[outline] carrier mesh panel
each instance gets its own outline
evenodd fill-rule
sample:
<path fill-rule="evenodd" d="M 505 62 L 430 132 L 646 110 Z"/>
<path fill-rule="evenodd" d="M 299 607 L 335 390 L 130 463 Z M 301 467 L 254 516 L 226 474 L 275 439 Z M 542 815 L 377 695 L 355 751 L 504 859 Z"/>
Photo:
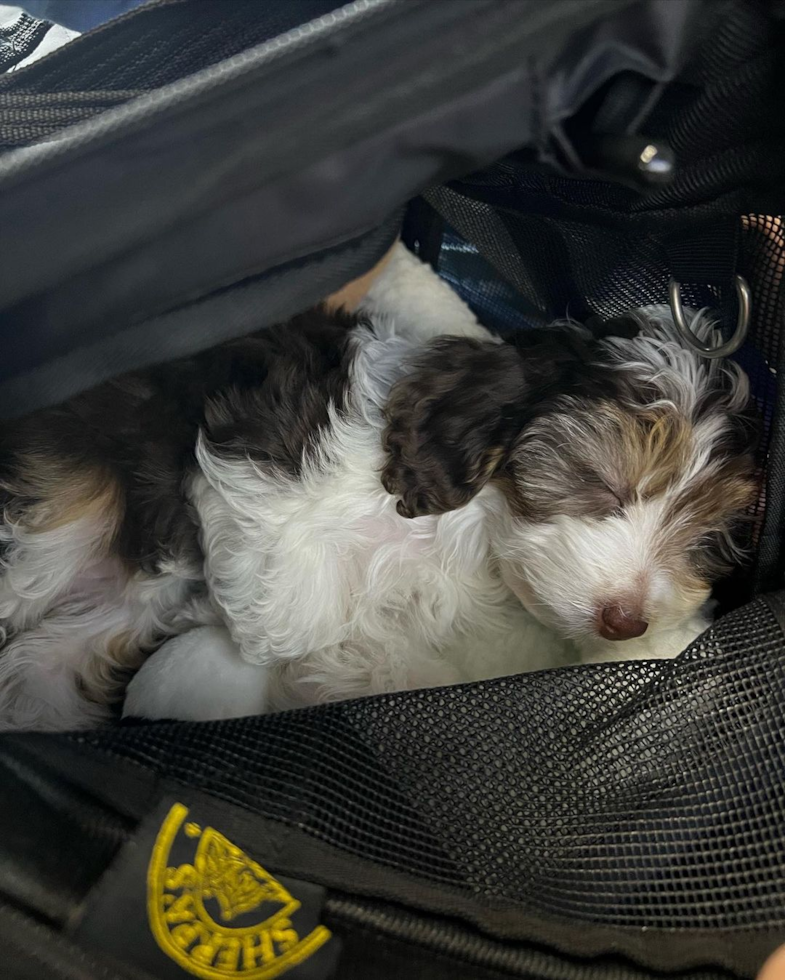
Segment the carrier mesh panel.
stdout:
<path fill-rule="evenodd" d="M 760 600 L 727 616 L 676 661 L 603 665 L 520 676 L 476 685 L 387 696 L 262 718 L 220 723 L 140 726 L 80 735 L 78 739 L 270 817 L 293 822 L 312 835 L 362 857 L 485 896 L 502 896 L 535 913 L 609 924 L 680 929 L 782 925 L 785 902 L 785 747 L 781 735 L 781 706 L 785 697 L 785 641 L 768 603 Z"/>

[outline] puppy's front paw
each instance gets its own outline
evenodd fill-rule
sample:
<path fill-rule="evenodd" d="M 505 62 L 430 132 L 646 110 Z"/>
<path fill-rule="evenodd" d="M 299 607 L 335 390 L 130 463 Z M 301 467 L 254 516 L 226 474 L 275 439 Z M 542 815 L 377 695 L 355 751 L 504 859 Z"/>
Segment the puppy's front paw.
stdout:
<path fill-rule="evenodd" d="M 411 437 L 399 431 L 394 425 L 390 425 L 385 434 L 386 463 L 381 473 L 381 482 L 388 493 L 399 498 L 396 509 L 401 516 L 410 519 L 429 515 L 436 516 L 449 512 L 467 504 L 477 492 L 477 481 L 474 474 L 467 474 L 465 480 L 458 478 L 453 470 L 460 470 L 461 466 L 455 458 L 433 446 L 414 444 Z"/>
<path fill-rule="evenodd" d="M 388 458 L 384 467 L 381 472 L 381 482 L 385 490 L 391 495 L 397 497 L 401 497 L 405 491 L 407 480 L 407 475 L 406 468 L 402 463 L 399 456 L 392 447 L 388 446 Z M 413 475 L 410 471 L 408 477 L 410 481 Z"/>
<path fill-rule="evenodd" d="M 441 513 L 438 502 L 419 483 L 417 475 L 408 467 L 397 459 L 392 458 L 385 467 L 381 475 L 381 482 L 387 492 L 394 496 L 399 498 L 396 507 L 397 513 L 404 518 L 412 519 L 417 517 Z"/>

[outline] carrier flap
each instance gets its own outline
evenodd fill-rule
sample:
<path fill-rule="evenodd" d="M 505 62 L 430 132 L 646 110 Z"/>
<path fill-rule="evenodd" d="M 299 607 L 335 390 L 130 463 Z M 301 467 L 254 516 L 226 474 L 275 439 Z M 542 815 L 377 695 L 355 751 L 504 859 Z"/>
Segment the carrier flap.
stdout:
<path fill-rule="evenodd" d="M 311 262 L 371 234 L 422 189 L 476 169 L 519 147 L 550 161 L 550 131 L 612 74 L 632 69 L 663 83 L 674 77 L 687 58 L 702 0 L 475 0 L 471 3 L 433 3 L 428 0 L 362 0 L 54 135 L 59 138 L 9 152 L 0 159 L 0 327 L 4 356 L 0 370 L 0 414 L 17 414 L 56 401 L 100 379 L 247 331 L 250 326 L 230 305 L 196 339 L 189 335 L 188 317 L 166 322 L 166 342 L 133 334 L 138 325 L 297 264 L 283 316 L 306 307 Z M 72 84 L 82 84 L 91 43 L 98 48 L 115 35 L 133 41 L 135 27 L 156 12 L 143 8 L 55 53 L 58 90 L 51 99 L 62 99 L 69 56 L 83 68 Z M 44 111 L 47 58 L 0 88 L 0 116 L 25 119 L 25 98 L 32 98 L 30 116 Z M 340 264 L 340 275 L 361 275 L 372 263 L 370 254 L 356 251 L 354 265 Z M 258 290 L 256 328 L 270 323 L 272 313 Z M 166 5 L 168 30 L 177 14 L 187 18 L 190 2 Z M 321 284 L 328 292 L 342 284 L 337 271 Z M 97 83 L 96 99 L 108 102 L 108 82 Z M 88 95 L 71 92 L 77 106 Z M 108 74 L 116 60 L 94 72 Z M 240 0 L 222 0 L 231 11 Z"/>

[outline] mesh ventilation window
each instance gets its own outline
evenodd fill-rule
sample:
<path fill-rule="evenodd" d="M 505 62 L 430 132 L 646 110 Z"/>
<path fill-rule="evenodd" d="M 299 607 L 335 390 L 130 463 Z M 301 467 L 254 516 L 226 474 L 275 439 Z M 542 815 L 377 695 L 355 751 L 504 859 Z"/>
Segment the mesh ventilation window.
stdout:
<path fill-rule="evenodd" d="M 370 860 L 487 898 L 504 898 L 533 913 L 615 925 L 674 929 L 758 927 L 781 923 L 785 896 L 785 745 L 781 736 L 781 706 L 785 697 L 785 641 L 768 603 L 759 600 L 725 618 L 676 661 L 614 664 L 545 672 L 461 687 L 405 693 L 255 719 L 198 725 L 159 724 L 80 734 L 80 740 L 275 819 L 291 822 L 323 841 Z"/>

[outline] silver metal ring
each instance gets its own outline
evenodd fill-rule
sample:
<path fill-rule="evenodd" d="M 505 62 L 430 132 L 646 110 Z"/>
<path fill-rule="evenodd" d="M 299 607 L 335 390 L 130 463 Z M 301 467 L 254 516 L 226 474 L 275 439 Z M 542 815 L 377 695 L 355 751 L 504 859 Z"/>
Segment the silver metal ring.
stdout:
<path fill-rule="evenodd" d="M 747 282 L 741 275 L 734 275 L 734 281 L 738 302 L 738 312 L 736 329 L 731 339 L 715 347 L 707 345 L 700 341 L 686 323 L 681 298 L 681 284 L 672 278 L 669 284 L 669 301 L 674 322 L 683 340 L 693 349 L 705 357 L 711 359 L 729 356 L 740 348 L 747 336 L 750 322 L 751 304 L 751 292 Z"/>

